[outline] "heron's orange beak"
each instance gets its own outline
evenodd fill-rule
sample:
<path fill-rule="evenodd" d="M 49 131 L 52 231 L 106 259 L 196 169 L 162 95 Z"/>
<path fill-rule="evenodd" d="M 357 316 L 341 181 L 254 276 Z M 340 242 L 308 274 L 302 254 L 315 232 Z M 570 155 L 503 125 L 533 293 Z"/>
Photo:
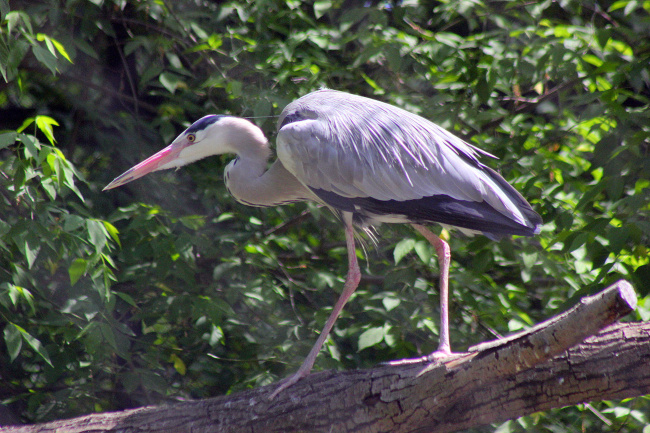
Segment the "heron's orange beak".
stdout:
<path fill-rule="evenodd" d="M 178 167 L 185 164 L 180 160 L 174 163 L 179 157 L 180 152 L 190 143 L 182 143 L 173 143 L 125 172 L 116 178 L 102 189 L 105 191 L 125 184 L 142 177 L 151 172 L 169 168 Z"/>

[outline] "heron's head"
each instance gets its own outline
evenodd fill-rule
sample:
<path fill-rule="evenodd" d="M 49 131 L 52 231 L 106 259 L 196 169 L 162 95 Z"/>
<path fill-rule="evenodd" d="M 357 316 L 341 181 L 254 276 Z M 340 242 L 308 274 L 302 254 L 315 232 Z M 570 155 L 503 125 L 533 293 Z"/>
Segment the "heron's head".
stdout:
<path fill-rule="evenodd" d="M 111 189 L 125 184 L 154 171 L 180 167 L 209 156 L 230 153 L 241 153 L 246 147 L 248 142 L 259 142 L 266 143 L 266 139 L 259 128 L 247 120 L 231 116 L 217 115 L 208 115 L 195 122 L 177 137 L 170 145 L 123 173 L 106 186 L 104 190 Z"/>

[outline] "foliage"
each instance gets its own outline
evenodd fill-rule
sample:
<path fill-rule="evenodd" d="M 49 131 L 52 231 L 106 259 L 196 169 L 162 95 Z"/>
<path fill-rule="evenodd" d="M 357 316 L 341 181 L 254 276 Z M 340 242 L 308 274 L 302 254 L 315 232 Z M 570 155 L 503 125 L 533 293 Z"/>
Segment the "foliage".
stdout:
<path fill-rule="evenodd" d="M 496 241 L 452 235 L 452 343 L 455 350 L 534 324 L 565 309 L 579 298 L 624 277 L 632 282 L 642 297 L 637 320 L 650 318 L 648 295 L 650 227 L 650 8 L 647 2 L 364 1 L 353 0 L 212 2 L 93 0 L 0 2 L 0 323 L 5 341 L 0 346 L 0 400 L 24 421 L 32 422 L 187 398 L 207 397 L 268 383 L 296 370 L 324 323 L 345 275 L 345 245 L 340 224 L 324 209 L 306 203 L 267 210 L 243 207 L 229 198 L 220 177 L 227 158 L 202 161 L 178 172 L 155 174 L 113 192 L 100 191 L 114 177 L 165 144 L 192 121 L 212 111 L 250 116 L 272 137 L 277 114 L 291 99 L 323 86 L 378 98 L 421 114 L 501 158 L 490 162 L 527 198 L 546 222 L 538 238 Z M 381 361 L 415 356 L 433 351 L 437 342 L 437 261 L 430 247 L 406 227 L 380 227 L 379 243 L 359 250 L 365 276 L 317 361 L 316 369 L 369 367 Z M 529 416 L 494 427 L 498 431 L 634 431 L 648 425 L 648 400 L 598 403 Z"/>

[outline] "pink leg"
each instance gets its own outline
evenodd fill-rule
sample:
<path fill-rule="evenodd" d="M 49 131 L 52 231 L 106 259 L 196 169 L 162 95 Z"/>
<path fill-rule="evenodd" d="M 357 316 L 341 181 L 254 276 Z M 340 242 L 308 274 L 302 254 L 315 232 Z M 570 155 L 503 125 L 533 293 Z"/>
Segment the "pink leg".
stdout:
<path fill-rule="evenodd" d="M 272 399 L 282 391 L 309 374 L 324 343 L 335 322 L 344 306 L 356 289 L 359 283 L 361 275 L 357 261 L 353 227 L 348 223 L 345 230 L 349 264 L 349 268 L 345 284 L 343 290 L 330 315 L 319 337 L 309 353 L 307 357 L 297 372 L 281 385 L 270 395 L 269 399 Z"/>
<path fill-rule="evenodd" d="M 448 298 L 448 281 L 450 261 L 450 249 L 448 244 L 423 226 L 416 224 L 411 225 L 428 240 L 433 245 L 436 250 L 439 262 L 440 281 L 439 285 L 440 299 L 440 339 L 438 349 L 427 357 L 430 360 L 437 359 L 446 357 L 452 353 L 450 348 L 449 333 Z"/>

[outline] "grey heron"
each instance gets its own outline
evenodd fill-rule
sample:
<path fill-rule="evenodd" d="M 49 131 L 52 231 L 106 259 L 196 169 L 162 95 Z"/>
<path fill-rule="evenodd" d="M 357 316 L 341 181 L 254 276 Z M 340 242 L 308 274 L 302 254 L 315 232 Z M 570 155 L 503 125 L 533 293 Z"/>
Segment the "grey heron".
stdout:
<path fill-rule="evenodd" d="M 423 224 L 436 223 L 457 228 L 468 234 L 482 233 L 493 239 L 511 235 L 531 236 L 540 232 L 542 220 L 525 199 L 494 170 L 480 162 L 479 156 L 492 156 L 422 117 L 383 102 L 334 90 L 320 90 L 308 94 L 287 105 L 279 116 L 276 144 L 277 160 L 268 166 L 271 150 L 268 140 L 257 126 L 245 119 L 226 115 L 208 115 L 195 122 L 175 139 L 169 146 L 130 169 L 106 186 L 105 190 L 125 184 L 154 171 L 179 167 L 212 155 L 236 154 L 225 170 L 225 183 L 232 196 L 242 204 L 265 207 L 309 200 L 328 206 L 344 224 L 348 256 L 348 272 L 342 292 L 312 349 L 298 371 L 279 387 L 272 396 L 296 382 L 310 372 L 317 356 L 343 307 L 357 287 L 361 276 L 355 252 L 354 226 L 364 228 L 382 223 L 409 223 L 435 247 L 439 261 L 440 323 L 439 347 L 425 359 L 434 360 L 450 355 L 448 315 L 448 280 L 450 253 L 448 244 L 426 228 Z"/>

